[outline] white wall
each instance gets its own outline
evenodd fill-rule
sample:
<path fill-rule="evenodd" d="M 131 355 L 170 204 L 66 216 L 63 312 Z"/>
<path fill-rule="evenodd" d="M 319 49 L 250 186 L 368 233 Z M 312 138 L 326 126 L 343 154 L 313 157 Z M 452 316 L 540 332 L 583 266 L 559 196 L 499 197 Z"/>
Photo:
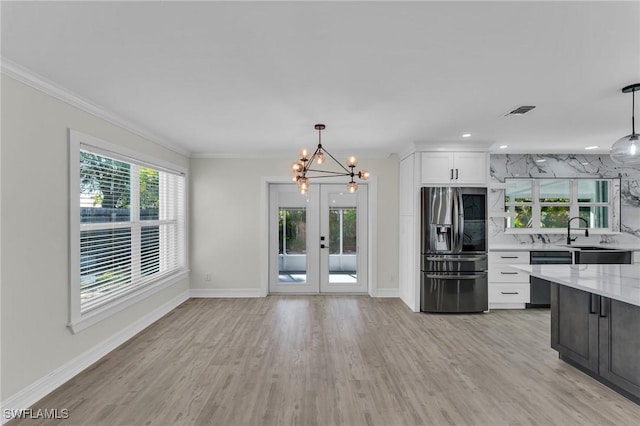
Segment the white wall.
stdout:
<path fill-rule="evenodd" d="M 261 282 L 261 223 L 263 214 L 260 203 L 263 177 L 288 176 L 292 159 L 198 159 L 191 159 L 191 249 L 191 288 L 218 291 L 222 294 L 233 294 L 234 290 L 259 290 Z M 377 177 L 378 189 L 377 229 L 376 229 L 378 261 L 374 267 L 377 274 L 377 289 L 392 293 L 398 290 L 398 157 L 392 156 L 385 160 L 359 158 L 360 165 Z M 211 282 L 204 281 L 207 273 L 211 273 Z M 293 156 L 297 150 L 292 149 Z"/>
<path fill-rule="evenodd" d="M 69 155 L 67 128 L 71 128 L 187 168 L 188 159 L 4 75 L 2 79 L 2 100 L 1 214 L 1 283 L 1 388 L 0 399 L 4 401 L 89 350 L 102 343 L 182 293 L 188 291 L 188 278 L 171 286 L 99 323 L 73 335 L 66 326 L 69 319 Z"/>

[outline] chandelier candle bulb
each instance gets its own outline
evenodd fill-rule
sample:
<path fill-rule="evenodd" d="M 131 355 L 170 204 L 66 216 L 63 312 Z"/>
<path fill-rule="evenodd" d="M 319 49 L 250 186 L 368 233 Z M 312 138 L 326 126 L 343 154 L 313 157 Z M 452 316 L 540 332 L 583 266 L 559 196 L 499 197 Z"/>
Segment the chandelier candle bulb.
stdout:
<path fill-rule="evenodd" d="M 348 158 L 347 163 L 348 167 L 356 167 L 358 162 L 356 158 L 357 157 L 352 156 Z"/>

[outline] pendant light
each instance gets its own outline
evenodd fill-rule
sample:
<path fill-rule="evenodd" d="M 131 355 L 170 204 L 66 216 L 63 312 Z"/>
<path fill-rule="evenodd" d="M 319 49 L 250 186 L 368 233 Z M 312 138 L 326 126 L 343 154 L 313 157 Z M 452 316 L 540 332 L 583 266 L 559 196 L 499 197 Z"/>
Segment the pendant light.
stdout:
<path fill-rule="evenodd" d="M 337 160 L 323 147 L 321 139 L 321 131 L 327 127 L 323 124 L 316 124 L 314 129 L 318 130 L 318 144 L 316 149 L 312 154 L 306 149 L 300 150 L 299 155 L 300 159 L 293 162 L 292 166 L 293 176 L 293 180 L 297 183 L 300 194 L 307 194 L 310 183 L 310 178 L 315 178 L 343 176 L 349 177 L 350 179 L 346 186 L 348 191 L 352 193 L 357 191 L 358 185 L 353 178 L 357 177 L 361 180 L 367 180 L 370 176 L 369 172 L 365 170 L 356 171 L 354 170 L 358 163 L 357 159 L 352 156 L 348 158 L 346 167 Z M 322 165 L 326 160 L 325 154 L 337 164 L 341 169 L 341 171 L 335 171 L 310 168 L 314 165 Z"/>
<path fill-rule="evenodd" d="M 610 157 L 615 163 L 627 165 L 628 164 L 640 164 L 640 145 L 639 136 L 635 131 L 635 91 L 640 90 L 640 83 L 636 83 L 625 87 L 622 90 L 623 93 L 632 93 L 632 133 L 621 138 L 612 145 L 610 152 Z"/>

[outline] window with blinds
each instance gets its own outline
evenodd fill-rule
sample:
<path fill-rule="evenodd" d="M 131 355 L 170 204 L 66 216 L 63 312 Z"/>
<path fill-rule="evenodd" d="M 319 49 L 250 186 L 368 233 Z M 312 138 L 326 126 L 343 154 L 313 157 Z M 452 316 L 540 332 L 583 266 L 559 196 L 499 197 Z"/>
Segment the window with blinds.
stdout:
<path fill-rule="evenodd" d="M 75 299 L 75 320 L 91 312 L 118 302 L 126 296 L 186 270 L 185 177 L 183 173 L 117 152 L 114 146 L 104 147 L 104 143 L 92 145 L 84 142 L 86 137 L 76 142 L 77 152 L 75 199 L 77 203 L 71 214 L 76 215 L 78 229 L 75 235 L 79 261 L 72 272 L 79 278 L 72 295 Z"/>

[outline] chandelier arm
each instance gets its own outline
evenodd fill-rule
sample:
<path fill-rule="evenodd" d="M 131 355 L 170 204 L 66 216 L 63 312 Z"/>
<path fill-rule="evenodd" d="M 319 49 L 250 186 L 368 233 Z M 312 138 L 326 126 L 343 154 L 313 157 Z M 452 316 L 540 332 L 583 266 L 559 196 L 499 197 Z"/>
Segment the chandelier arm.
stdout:
<path fill-rule="evenodd" d="M 324 148 L 324 152 L 329 155 L 330 158 L 334 160 L 343 170 L 350 175 L 351 175 L 352 171 L 349 170 L 341 163 L 329 152 L 325 149 Z"/>
<path fill-rule="evenodd" d="M 306 171 L 310 172 L 314 172 L 318 173 L 329 174 L 337 176 L 349 176 L 352 174 L 350 173 L 341 172 L 324 170 L 313 169 L 309 169 Z"/>
<path fill-rule="evenodd" d="M 309 175 L 309 179 L 315 179 L 326 178 L 330 178 L 338 176 L 350 176 L 347 174 L 340 174 L 338 175 L 322 175 L 316 176 L 318 175 L 310 176 Z"/>

